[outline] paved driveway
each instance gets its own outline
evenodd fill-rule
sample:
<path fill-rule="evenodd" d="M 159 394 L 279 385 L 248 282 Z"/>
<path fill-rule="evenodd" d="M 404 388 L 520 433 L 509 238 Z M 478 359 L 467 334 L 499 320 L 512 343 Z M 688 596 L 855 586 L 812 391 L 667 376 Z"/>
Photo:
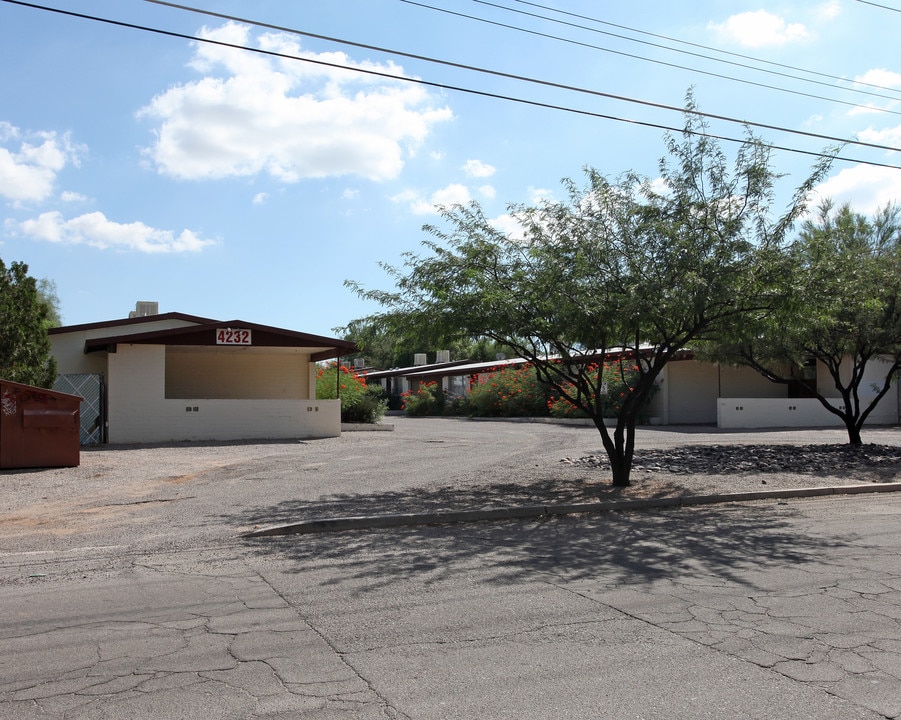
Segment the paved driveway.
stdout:
<path fill-rule="evenodd" d="M 238 531 L 277 513 L 327 502 L 374 502 L 381 490 L 389 502 L 405 502 L 452 479 L 480 488 L 492 479 L 532 478 L 559 463 L 559 456 L 598 451 L 595 431 L 535 425 L 405 421 L 391 438 L 351 434 L 330 442 L 188 448 L 133 448 L 99 452 L 77 470 L 0 473 L 4 489 L 0 535 L 0 718 L 643 718 L 754 718 L 867 719 L 901 717 L 901 496 L 876 495 L 468 525 L 441 526 L 243 541 Z M 660 433 L 672 442 L 707 432 Z"/>

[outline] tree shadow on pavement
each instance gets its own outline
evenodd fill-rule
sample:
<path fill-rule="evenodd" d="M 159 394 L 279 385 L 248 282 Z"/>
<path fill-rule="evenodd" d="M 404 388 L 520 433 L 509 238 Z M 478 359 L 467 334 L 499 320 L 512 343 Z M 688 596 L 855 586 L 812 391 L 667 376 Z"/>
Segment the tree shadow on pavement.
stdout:
<path fill-rule="evenodd" d="M 801 512 L 788 506 L 769 504 L 751 506 L 723 505 L 647 511 L 616 512 L 512 521 L 467 523 L 247 539 L 248 549 L 268 557 L 279 554 L 283 571 L 302 574 L 313 584 L 346 586 L 348 592 L 363 593 L 408 580 L 430 583 L 475 570 L 483 582 L 502 584 L 541 577 L 565 581 L 592 579 L 609 585 L 711 575 L 723 581 L 752 587 L 748 572 L 776 567 L 789 568 L 820 559 L 826 549 L 844 547 L 854 539 L 821 538 L 799 530 Z M 258 510 L 242 517 L 240 521 L 265 514 Z"/>

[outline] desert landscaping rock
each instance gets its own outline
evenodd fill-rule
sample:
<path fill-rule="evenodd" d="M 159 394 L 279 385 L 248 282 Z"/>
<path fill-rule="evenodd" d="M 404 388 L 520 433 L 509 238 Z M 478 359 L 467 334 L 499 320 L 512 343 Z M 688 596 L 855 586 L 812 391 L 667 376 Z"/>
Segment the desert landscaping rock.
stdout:
<path fill-rule="evenodd" d="M 873 444 L 855 447 L 848 444 L 805 445 L 725 445 L 693 446 L 655 450 L 639 450 L 635 453 L 633 471 L 679 475 L 690 474 L 705 474 L 791 473 L 807 475 L 833 474 L 861 471 L 901 469 L 901 447 Z M 560 461 L 570 465 L 605 468 L 609 465 L 606 456 L 591 455 L 579 458 L 565 458 Z"/>

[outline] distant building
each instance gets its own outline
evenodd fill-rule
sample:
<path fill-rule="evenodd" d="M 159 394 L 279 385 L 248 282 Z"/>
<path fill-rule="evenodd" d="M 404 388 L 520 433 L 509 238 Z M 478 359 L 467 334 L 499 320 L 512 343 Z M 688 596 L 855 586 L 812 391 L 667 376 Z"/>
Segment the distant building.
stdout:
<path fill-rule="evenodd" d="M 658 389 L 648 405 L 647 413 L 652 423 L 664 425 L 704 424 L 727 428 L 800 427 L 843 427 L 841 420 L 824 408 L 809 390 L 816 389 L 839 408 L 841 400 L 826 369 L 814 363 L 800 369 L 797 381 L 791 385 L 772 383 L 750 368 L 702 362 L 696 359 L 691 351 L 683 351 L 665 366 L 657 381 Z M 450 396 L 467 394 L 472 383 L 488 373 L 507 367 L 515 367 L 528 364 L 522 357 L 485 362 L 473 363 L 467 361 L 422 363 L 413 366 L 366 373 L 367 382 L 380 385 L 393 395 L 416 391 L 421 382 L 436 382 Z M 899 423 L 899 392 L 890 392 L 879 403 L 867 421 L 870 426 Z M 866 406 L 875 395 L 873 384 L 881 386 L 886 373 L 885 360 L 876 358 L 869 363 L 861 390 L 861 404 Z"/>

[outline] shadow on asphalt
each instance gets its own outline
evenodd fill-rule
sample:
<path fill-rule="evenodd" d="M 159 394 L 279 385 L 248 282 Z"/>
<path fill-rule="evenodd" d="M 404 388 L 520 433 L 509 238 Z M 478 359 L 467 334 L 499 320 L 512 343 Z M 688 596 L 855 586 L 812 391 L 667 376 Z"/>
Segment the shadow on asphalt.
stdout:
<path fill-rule="evenodd" d="M 565 581 L 591 579 L 613 584 L 651 581 L 692 575 L 717 577 L 726 582 L 752 587 L 748 568 L 794 567 L 822 557 L 827 548 L 847 545 L 840 538 L 821 539 L 799 534 L 792 520 L 794 509 L 769 505 L 753 507 L 721 506 L 545 518 L 539 520 L 490 522 L 304 535 L 246 540 L 248 549 L 268 558 L 277 553 L 285 570 L 322 579 L 321 570 L 328 568 L 323 585 L 346 585 L 354 593 L 371 591 L 412 578 L 431 583 L 476 568 L 485 582 L 502 584 L 549 575 Z M 279 508 L 267 508 L 240 515 L 237 519 L 242 524 L 283 511 Z"/>
<path fill-rule="evenodd" d="M 592 502 L 622 499 L 622 491 L 612 486 L 605 474 L 593 468 L 582 472 L 577 471 L 566 481 L 556 478 L 535 481 L 499 482 L 484 485 L 412 487 L 394 491 L 386 490 L 370 493 L 338 493 L 312 500 L 289 500 L 276 505 L 249 509 L 238 517 L 242 525 L 279 525 L 308 519 L 416 513 L 497 508 L 502 507 Z M 656 493 L 645 497 L 663 497 L 678 494 L 678 485 L 668 483 L 660 486 Z M 586 479 L 596 475 L 596 480 Z"/>

